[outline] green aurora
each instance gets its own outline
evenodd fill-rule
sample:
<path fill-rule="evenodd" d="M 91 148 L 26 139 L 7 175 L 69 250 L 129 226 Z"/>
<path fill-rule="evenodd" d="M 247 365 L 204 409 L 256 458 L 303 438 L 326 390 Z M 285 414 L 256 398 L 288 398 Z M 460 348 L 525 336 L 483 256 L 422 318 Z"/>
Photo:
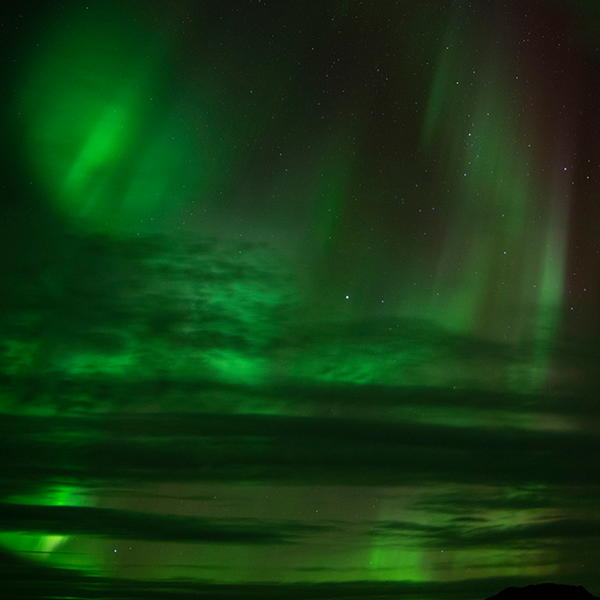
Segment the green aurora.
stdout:
<path fill-rule="evenodd" d="M 487 3 L 314 3 L 135 1 L 30 3 L 5 14 L 3 128 L 6 140 L 3 209 L 0 374 L 0 536 L 1 576 L 13 597 L 89 597 L 90 589 L 107 597 L 228 597 L 484 599 L 505 587 L 548 581 L 578 585 L 600 595 L 597 502 L 600 481 L 598 392 L 600 253 L 598 234 L 599 130 L 597 118 L 600 14 L 592 3 L 511 2 L 496 10 Z"/>

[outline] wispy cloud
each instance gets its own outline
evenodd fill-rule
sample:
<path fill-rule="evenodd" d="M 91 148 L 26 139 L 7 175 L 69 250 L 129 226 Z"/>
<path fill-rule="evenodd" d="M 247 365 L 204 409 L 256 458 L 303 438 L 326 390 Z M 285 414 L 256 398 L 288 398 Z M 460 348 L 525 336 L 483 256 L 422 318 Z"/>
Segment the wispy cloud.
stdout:
<path fill-rule="evenodd" d="M 161 542 L 213 543 L 234 544 L 291 544 L 307 535 L 323 534 L 332 528 L 326 526 L 292 523 L 267 524 L 238 522 L 173 515 L 147 514 L 122 510 L 68 506 L 53 506 L 7 503 L 1 503 L 0 508 L 0 530 L 60 535 L 89 535 L 115 539 L 139 540 Z"/>

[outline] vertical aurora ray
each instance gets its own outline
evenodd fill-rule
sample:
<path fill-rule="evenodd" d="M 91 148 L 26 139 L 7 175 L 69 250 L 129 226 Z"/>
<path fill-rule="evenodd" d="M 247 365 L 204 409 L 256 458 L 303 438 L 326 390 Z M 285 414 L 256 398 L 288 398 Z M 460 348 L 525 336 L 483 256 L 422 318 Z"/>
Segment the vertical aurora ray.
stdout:
<path fill-rule="evenodd" d="M 405 498 L 384 498 L 379 504 L 377 511 L 377 518 L 372 528 L 375 533 L 375 539 L 370 549 L 367 566 L 369 574 L 373 579 L 417 582 L 422 581 L 427 581 L 431 576 L 427 563 L 428 550 L 424 547 L 423 540 L 419 538 L 417 528 L 412 533 L 409 529 L 395 533 L 392 526 L 389 535 L 379 535 L 379 527 L 385 528 L 390 526 L 390 522 L 406 523 L 410 519 L 409 498 L 414 493 L 411 489 Z"/>
<path fill-rule="evenodd" d="M 314 196 L 314 215 L 311 227 L 314 231 L 315 246 L 326 256 L 339 242 L 338 238 L 352 187 L 352 166 L 347 143 L 346 136 L 339 133 L 329 143 L 330 147 L 323 152 L 317 171 L 314 176 L 315 182 L 310 194 Z"/>
<path fill-rule="evenodd" d="M 451 485 L 404 489 L 405 496 L 392 495 L 380 501 L 377 518 L 372 525 L 372 533 L 376 540 L 369 555 L 368 568 L 374 579 L 420 582 L 440 578 L 448 582 L 456 580 L 460 581 L 474 578 L 506 575 L 552 577 L 556 574 L 555 561 L 558 555 L 553 547 L 537 548 L 521 542 L 517 537 L 508 549 L 493 541 L 486 544 L 484 530 L 499 537 L 521 528 L 526 529 L 549 516 L 551 511 L 543 509 L 530 510 L 483 509 L 483 505 L 473 510 L 480 500 L 491 495 L 502 496 L 507 504 L 518 499 L 525 499 L 544 490 L 510 488 L 488 488 L 481 486 L 456 487 Z M 458 495 L 462 496 L 466 493 L 470 499 L 466 504 L 472 503 L 470 509 L 458 510 L 437 502 L 436 498 Z"/>
<path fill-rule="evenodd" d="M 535 310 L 533 332 L 531 336 L 533 343 L 533 355 L 529 364 L 525 369 L 525 373 L 520 369 L 520 373 L 515 382 L 515 389 L 522 391 L 533 391 L 541 389 L 545 385 L 550 365 L 550 355 L 552 351 L 554 341 L 558 332 L 563 304 L 566 261 L 566 243 L 567 220 L 566 211 L 560 209 L 561 201 L 557 200 L 549 220 L 545 248 L 543 252 L 542 264 L 536 278 L 540 283 L 534 286 L 540 289 L 535 297 Z"/>
<path fill-rule="evenodd" d="M 422 141 L 426 146 L 441 143 L 447 157 L 446 186 L 456 189 L 463 200 L 454 207 L 450 230 L 440 255 L 436 288 L 432 303 L 436 310 L 421 314 L 450 330 L 472 334 L 517 348 L 533 344 L 533 354 L 522 363 L 511 366 L 506 375 L 516 391 L 532 391 L 541 389 L 546 377 L 547 358 L 557 331 L 556 326 L 562 306 L 562 281 L 564 277 L 567 227 L 565 221 L 564 202 L 548 185 L 535 177 L 535 164 L 538 159 L 529 142 L 533 140 L 532 124 L 527 122 L 527 114 L 517 113 L 512 107 L 517 90 L 509 91 L 513 85 L 494 75 L 485 60 L 468 57 L 453 34 L 444 44 L 436 71 L 422 132 Z"/>

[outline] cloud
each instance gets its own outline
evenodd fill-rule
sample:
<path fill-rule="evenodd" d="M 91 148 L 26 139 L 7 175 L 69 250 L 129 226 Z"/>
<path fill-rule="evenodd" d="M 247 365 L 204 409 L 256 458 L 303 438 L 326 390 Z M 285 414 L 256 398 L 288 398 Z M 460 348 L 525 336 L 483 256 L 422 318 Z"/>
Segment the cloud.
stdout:
<path fill-rule="evenodd" d="M 581 462 L 581 456 L 596 456 L 600 451 L 600 441 L 593 435 L 521 430 L 516 428 L 458 427 L 406 422 L 363 421 L 337 418 L 295 417 L 248 414 L 160 414 L 44 418 L 5 416 L 1 428 L 7 433 L 2 440 L 2 450 L 10 459 L 3 467 L 0 478 L 35 482 L 43 472 L 49 478 L 115 482 L 132 481 L 272 481 L 317 484 L 404 485 L 418 483 L 483 483 L 489 485 L 586 484 L 599 478 L 600 472 L 594 461 Z"/>
<path fill-rule="evenodd" d="M 28 532 L 61 535 L 91 535 L 114 539 L 140 540 L 158 542 L 214 543 L 223 544 L 287 544 L 295 542 L 304 536 L 330 531 L 331 527 L 294 523 L 265 524 L 254 521 L 246 522 L 242 519 L 233 522 L 216 519 L 206 519 L 186 516 L 149 514 L 122 510 L 69 506 L 55 506 L 3 503 L 0 506 L 0 529 L 5 531 Z"/>
<path fill-rule="evenodd" d="M 547 518 L 538 522 L 496 525 L 491 518 L 487 521 L 483 519 L 471 522 L 458 518 L 438 526 L 402 521 L 387 521 L 374 523 L 368 535 L 385 540 L 390 544 L 397 544 L 403 547 L 416 547 L 443 548 L 447 550 L 495 548 L 512 549 L 529 549 L 540 550 L 546 548 L 555 548 L 558 543 L 564 548 L 568 545 L 586 543 L 589 538 L 595 539 L 600 537 L 600 522 L 578 519 Z"/>

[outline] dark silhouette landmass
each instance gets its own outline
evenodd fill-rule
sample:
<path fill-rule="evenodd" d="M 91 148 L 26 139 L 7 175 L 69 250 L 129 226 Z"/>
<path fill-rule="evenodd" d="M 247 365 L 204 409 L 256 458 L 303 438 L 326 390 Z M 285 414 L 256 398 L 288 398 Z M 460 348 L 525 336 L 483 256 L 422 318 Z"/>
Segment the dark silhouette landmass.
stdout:
<path fill-rule="evenodd" d="M 591 595 L 583 586 L 577 586 L 547 583 L 542 584 L 521 587 L 509 587 L 503 590 L 498 594 L 485 600 L 581 600 L 591 600 L 599 597 Z"/>

